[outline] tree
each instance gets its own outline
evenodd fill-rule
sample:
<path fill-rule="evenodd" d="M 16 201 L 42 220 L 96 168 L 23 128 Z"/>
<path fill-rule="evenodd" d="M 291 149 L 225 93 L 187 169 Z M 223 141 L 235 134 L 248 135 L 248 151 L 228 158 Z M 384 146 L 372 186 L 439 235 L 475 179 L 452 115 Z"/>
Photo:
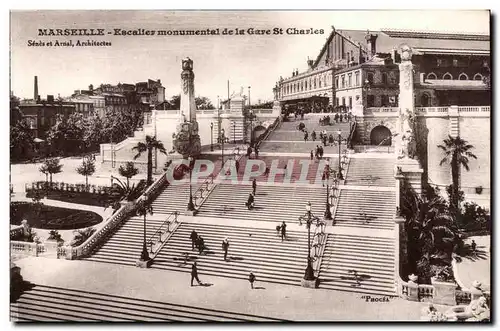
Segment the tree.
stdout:
<path fill-rule="evenodd" d="M 126 162 L 125 166 L 121 165 L 119 168 L 119 174 L 127 179 L 127 187 L 129 187 L 129 179 L 138 174 L 139 172 L 139 170 L 135 167 L 133 162 Z"/>
<path fill-rule="evenodd" d="M 29 157 L 33 149 L 33 140 L 34 138 L 30 128 L 27 123 L 23 120 L 16 123 L 10 127 L 10 152 L 12 159 L 17 160 L 21 160 Z"/>
<path fill-rule="evenodd" d="M 162 154 L 167 154 L 166 150 L 162 142 L 156 139 L 156 136 L 150 137 L 152 136 L 147 135 L 145 141 L 146 142 L 139 142 L 131 149 L 138 153 L 134 156 L 134 160 L 141 156 L 143 152 L 147 152 L 147 186 L 149 186 L 153 183 L 152 176 L 152 170 L 153 164 L 152 157 L 153 149 L 158 149 Z"/>
<path fill-rule="evenodd" d="M 206 97 L 200 97 L 200 96 L 195 98 L 195 102 L 197 109 L 215 109 L 210 100 Z"/>
<path fill-rule="evenodd" d="M 114 178 L 117 182 L 113 184 L 111 191 L 110 198 L 111 196 L 112 203 L 118 202 L 124 200 L 129 201 L 133 201 L 137 199 L 144 192 L 146 188 L 146 181 L 142 180 L 136 184 L 132 184 L 132 186 L 126 185 L 123 182 L 116 178 Z"/>
<path fill-rule="evenodd" d="M 146 241 L 146 218 L 148 214 L 153 214 L 153 209 L 150 202 L 145 199 L 139 202 L 136 209 L 136 215 L 139 216 L 143 216 L 143 248 L 141 254 L 141 258 L 139 258 L 143 261 L 147 261 L 150 260 L 149 254 L 147 250 Z"/>
<path fill-rule="evenodd" d="M 474 147 L 458 136 L 454 138 L 450 134 L 449 137 L 443 141 L 444 145 L 437 145 L 444 152 L 445 156 L 441 161 L 440 164 L 449 163 L 451 167 L 452 181 L 453 188 L 451 197 L 450 198 L 450 204 L 456 214 L 459 210 L 459 199 L 458 201 L 460 186 L 459 180 L 461 167 L 463 167 L 469 172 L 469 158 L 477 159 L 476 155 L 469 151 L 474 148 Z"/>
<path fill-rule="evenodd" d="M 89 158 L 84 158 L 81 165 L 80 166 L 76 168 L 77 173 L 86 177 L 86 188 L 88 191 L 88 176 L 90 176 L 94 174 L 95 170 L 95 164 L 93 160 Z"/>
<path fill-rule="evenodd" d="M 51 159 L 46 159 L 45 161 L 39 169 L 42 173 L 51 175 L 50 176 L 50 187 L 52 187 L 52 175 L 55 174 L 62 172 L 62 166 L 59 162 L 59 158 L 49 158 Z"/>
<path fill-rule="evenodd" d="M 416 194 L 407 181 L 404 180 L 402 189 L 401 214 L 405 220 L 405 227 L 407 230 L 408 254 L 408 272 L 417 274 L 424 281 L 429 281 L 431 277 L 435 275 L 437 268 L 447 267 L 451 262 L 451 255 L 455 246 L 459 242 L 458 228 L 445 200 L 441 197 L 433 194 L 429 191 L 422 197 Z"/>

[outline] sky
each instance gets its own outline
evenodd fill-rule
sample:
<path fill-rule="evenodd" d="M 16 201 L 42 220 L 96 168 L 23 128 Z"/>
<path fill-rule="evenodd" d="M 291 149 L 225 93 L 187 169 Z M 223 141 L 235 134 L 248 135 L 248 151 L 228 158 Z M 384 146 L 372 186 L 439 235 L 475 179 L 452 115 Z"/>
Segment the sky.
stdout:
<path fill-rule="evenodd" d="M 210 98 L 215 105 L 218 97 L 227 98 L 227 81 L 229 80 L 231 93 L 243 87 L 245 95 L 251 85 L 251 102 L 273 100 L 272 88 L 280 76 L 289 77 L 295 67 L 302 71 L 307 69 L 306 58 L 315 59 L 332 30 L 332 25 L 339 29 L 379 30 L 385 28 L 454 32 L 489 33 L 489 11 L 439 11 L 433 10 L 417 11 L 182 11 L 95 11 L 11 11 L 11 30 L 10 89 L 17 96 L 24 98 L 33 98 L 33 76 L 38 75 L 39 95 L 45 98 L 47 94 L 68 96 L 78 89 L 86 89 L 90 83 L 96 87 L 103 83 L 133 83 L 159 78 L 166 89 L 167 98 L 180 93 L 181 58 L 190 57 L 194 62 L 195 94 Z M 60 29 L 99 28 L 112 32 L 116 29 L 176 30 L 187 29 L 243 29 L 247 34 L 235 36 L 116 36 L 110 34 L 93 37 L 76 36 L 58 37 L 38 36 L 38 29 Z M 47 42 L 70 40 L 91 40 L 112 42 L 111 47 L 68 47 L 28 46 L 28 41 Z M 248 35 L 248 28 L 259 29 L 288 28 L 324 30 L 324 34 L 308 35 Z"/>

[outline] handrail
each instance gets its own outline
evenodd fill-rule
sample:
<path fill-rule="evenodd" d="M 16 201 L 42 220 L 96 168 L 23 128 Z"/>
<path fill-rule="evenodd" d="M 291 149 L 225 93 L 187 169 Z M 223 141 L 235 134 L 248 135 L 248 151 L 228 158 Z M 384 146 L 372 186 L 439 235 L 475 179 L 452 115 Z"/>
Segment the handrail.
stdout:
<path fill-rule="evenodd" d="M 135 211 L 137 203 L 140 199 L 146 198 L 150 199 L 157 191 L 164 184 L 168 185 L 168 181 L 166 179 L 166 175 L 165 173 L 161 176 L 137 199 L 133 203 L 124 205 L 108 219 L 107 223 L 99 230 L 92 235 L 83 243 L 79 246 L 75 247 L 66 246 L 66 259 L 71 259 L 85 256 L 93 251 L 93 249 L 117 227 L 124 221 Z"/>
<path fill-rule="evenodd" d="M 262 137 L 256 144 L 256 147 L 259 148 L 261 143 L 267 139 L 272 132 L 278 127 L 281 122 L 281 116 L 278 116 L 275 120 L 275 122 L 268 127 L 266 131 L 267 131 Z"/>
<path fill-rule="evenodd" d="M 357 122 L 355 121 L 353 121 L 351 127 L 349 137 L 348 135 L 347 145 L 349 149 L 353 149 L 352 140 L 354 136 L 355 131 L 357 124 Z"/>
<path fill-rule="evenodd" d="M 326 222 L 318 219 L 316 225 L 313 237 L 313 242 L 317 241 L 313 246 L 316 253 L 312 258 L 314 262 L 313 268 L 317 277 L 320 270 L 323 253 L 326 245 L 328 234 L 325 233 Z"/>
<path fill-rule="evenodd" d="M 198 200 L 199 199 L 204 200 L 203 193 L 207 191 L 209 192 L 211 191 L 210 184 L 211 186 L 214 182 L 214 178 L 213 174 L 210 174 L 205 180 L 198 188 L 193 195 L 193 196 L 195 207 L 199 207 Z M 198 195 L 199 192 L 199 197 Z"/>
<path fill-rule="evenodd" d="M 154 239 L 158 234 L 158 240 L 156 240 L 156 244 L 157 243 L 163 244 L 167 240 L 162 240 L 162 234 L 166 232 L 167 233 L 171 233 L 175 230 L 174 228 L 171 232 L 170 229 L 170 224 L 177 224 L 179 223 L 178 218 L 179 212 L 175 211 L 168 215 L 168 216 L 165 220 L 158 228 L 154 234 L 148 239 L 147 243 L 151 246 L 151 252 L 155 257 L 164 245 L 160 245 L 160 247 L 157 247 L 156 251 L 153 252 L 153 246 Z M 165 224 L 167 227 L 166 231 L 164 229 L 163 231 Z M 172 215 L 173 216 L 173 220 L 171 220 Z"/>

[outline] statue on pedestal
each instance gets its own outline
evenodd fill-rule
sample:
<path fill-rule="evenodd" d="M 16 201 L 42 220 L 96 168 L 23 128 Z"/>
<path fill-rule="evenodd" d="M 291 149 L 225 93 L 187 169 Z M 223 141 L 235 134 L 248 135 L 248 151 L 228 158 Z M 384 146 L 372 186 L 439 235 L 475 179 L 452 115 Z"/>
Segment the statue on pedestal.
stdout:
<path fill-rule="evenodd" d="M 196 157 L 201 153 L 201 146 L 200 137 L 198 132 L 199 128 L 196 119 L 196 106 L 194 93 L 194 82 L 193 61 L 188 58 L 183 60 L 182 60 L 181 87 L 181 107 L 180 105 L 181 120 L 177 127 L 176 131 L 173 135 L 173 145 L 176 151 L 185 158 L 191 155 L 191 156 Z"/>

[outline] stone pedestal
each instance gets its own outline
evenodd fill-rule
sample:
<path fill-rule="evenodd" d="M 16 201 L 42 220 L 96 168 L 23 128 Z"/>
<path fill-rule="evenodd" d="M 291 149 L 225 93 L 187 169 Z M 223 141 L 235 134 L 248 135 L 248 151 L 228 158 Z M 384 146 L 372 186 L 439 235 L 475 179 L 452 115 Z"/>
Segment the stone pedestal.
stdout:
<path fill-rule="evenodd" d="M 317 278 L 313 280 L 308 280 L 302 279 L 301 282 L 301 286 L 309 288 L 318 288 L 319 284 L 319 279 Z"/>
<path fill-rule="evenodd" d="M 149 259 L 151 260 L 144 261 L 140 260 L 136 261 L 136 266 L 140 268 L 149 268 L 153 260 Z"/>
<path fill-rule="evenodd" d="M 406 299 L 410 301 L 419 301 L 418 288 L 418 284 L 413 282 L 409 281 L 407 286 L 408 288 L 408 293 Z"/>
<path fill-rule="evenodd" d="M 45 252 L 49 254 L 53 254 L 57 255 L 57 249 L 59 246 L 59 242 L 58 242 L 55 240 L 49 239 L 44 242 Z"/>
<path fill-rule="evenodd" d="M 433 303 L 435 304 L 452 305 L 456 305 L 456 300 L 455 293 L 457 286 L 455 283 L 443 282 L 437 281 L 431 278 L 431 282 L 434 288 L 433 299 Z"/>

